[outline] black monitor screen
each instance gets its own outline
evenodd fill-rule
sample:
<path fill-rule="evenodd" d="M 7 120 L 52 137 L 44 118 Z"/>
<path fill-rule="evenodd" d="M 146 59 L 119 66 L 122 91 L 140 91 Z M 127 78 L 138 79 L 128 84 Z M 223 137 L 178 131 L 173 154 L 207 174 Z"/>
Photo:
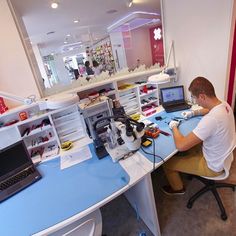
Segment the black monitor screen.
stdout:
<path fill-rule="evenodd" d="M 162 101 L 164 103 L 171 102 L 175 101 L 184 100 L 184 91 L 182 86 L 177 86 L 179 87 L 173 87 L 161 89 Z"/>
<path fill-rule="evenodd" d="M 20 141 L 0 151 L 0 177 L 1 177 L 18 168 L 29 162 L 30 160 L 28 156 L 27 150 L 26 150 L 23 142 L 21 141 Z"/>

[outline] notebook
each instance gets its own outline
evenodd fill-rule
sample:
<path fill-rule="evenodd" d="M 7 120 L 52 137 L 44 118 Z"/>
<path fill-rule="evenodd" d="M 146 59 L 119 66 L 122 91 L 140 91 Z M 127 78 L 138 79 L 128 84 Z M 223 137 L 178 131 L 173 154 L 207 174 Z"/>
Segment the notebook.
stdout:
<path fill-rule="evenodd" d="M 184 87 L 182 86 L 174 86 L 176 87 L 161 88 L 160 90 L 162 102 L 162 105 L 166 112 L 171 112 L 183 110 L 188 109 L 192 106 L 190 105 L 188 105 L 185 100 L 184 95 Z"/>
<path fill-rule="evenodd" d="M 0 201 L 2 201 L 13 195 L 41 178 L 40 174 L 32 162 L 32 161 L 25 146 L 23 140 L 13 144 L 1 150 L 0 151 Z"/>

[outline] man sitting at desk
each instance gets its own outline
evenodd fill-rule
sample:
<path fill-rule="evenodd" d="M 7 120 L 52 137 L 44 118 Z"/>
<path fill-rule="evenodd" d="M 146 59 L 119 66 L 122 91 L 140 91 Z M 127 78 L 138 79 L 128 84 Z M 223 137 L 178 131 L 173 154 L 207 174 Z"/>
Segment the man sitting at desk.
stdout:
<path fill-rule="evenodd" d="M 176 147 L 180 151 L 185 151 L 192 148 L 189 152 L 183 153 L 179 153 L 164 164 L 164 170 L 170 185 L 171 186 L 164 186 L 163 191 L 167 194 L 171 195 L 176 194 L 184 194 L 185 190 L 183 183 L 180 177 L 179 172 L 187 173 L 202 176 L 214 177 L 222 174 L 224 161 L 234 148 L 236 139 L 235 130 L 235 125 L 233 112 L 229 104 L 218 99 L 215 94 L 214 88 L 210 81 L 203 77 L 197 77 L 190 84 L 189 89 L 191 96 L 202 109 L 193 111 L 187 111 L 182 113 L 183 117 L 186 119 L 193 117 L 193 116 L 204 115 L 194 130 L 186 136 L 183 136 L 178 129 L 179 122 L 172 120 L 169 124 L 169 126 L 172 130 Z"/>

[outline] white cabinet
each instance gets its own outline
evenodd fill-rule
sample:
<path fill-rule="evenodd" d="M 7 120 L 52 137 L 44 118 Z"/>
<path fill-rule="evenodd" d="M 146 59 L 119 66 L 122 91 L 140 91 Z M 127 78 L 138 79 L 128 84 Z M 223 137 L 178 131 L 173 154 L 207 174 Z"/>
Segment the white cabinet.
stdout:
<path fill-rule="evenodd" d="M 39 156 L 41 159 L 45 159 L 54 155 L 57 155 L 59 150 L 58 147 L 57 137 L 55 131 L 55 130 L 50 120 L 50 116 L 49 114 L 47 115 L 39 116 L 39 117 L 31 119 L 26 120 L 23 122 L 17 125 L 21 138 L 22 139 L 23 139 L 28 151 L 30 156 L 33 157 Z"/>
<path fill-rule="evenodd" d="M 156 109 L 159 105 L 159 98 L 158 89 L 157 85 L 143 82 L 144 83 L 139 83 L 135 83 L 125 84 L 120 86 L 119 89 L 119 99 L 120 103 L 124 108 L 127 115 L 130 115 L 136 113 L 140 113 L 146 116 L 156 112 Z"/>
<path fill-rule="evenodd" d="M 139 97 L 140 105 L 140 111 L 143 115 L 147 116 L 152 114 L 156 112 L 156 109 L 159 105 L 159 98 L 158 89 L 157 85 L 148 83 L 144 83 L 146 84 L 141 84 L 138 88 Z"/>
<path fill-rule="evenodd" d="M 0 128 L 0 149 L 10 145 L 20 140 L 23 140 L 27 148 L 29 155 L 37 161 L 44 160 L 53 157 L 57 156 L 59 154 L 61 155 L 60 151 L 60 147 L 63 142 L 68 141 L 76 142 L 78 140 L 82 140 L 80 145 L 86 145 L 90 140 L 87 135 L 83 119 L 80 114 L 78 110 L 78 105 L 77 104 L 58 110 L 56 110 L 41 114 L 39 110 L 35 111 L 34 116 L 23 121 L 19 121 L 16 123 L 10 126 Z M 2 122 L 9 123 L 12 119 L 16 119 L 20 111 L 17 110 L 17 113 L 13 113 L 7 114 L 1 117 Z M 79 147 L 76 144 L 72 146 Z"/>
<path fill-rule="evenodd" d="M 73 142 L 78 140 L 82 138 L 86 135 L 82 119 L 78 110 L 78 105 L 74 105 L 55 113 L 51 115 L 52 117 L 53 123 L 57 133 L 59 140 L 60 144 L 67 141 L 71 141 Z"/>
<path fill-rule="evenodd" d="M 122 90 L 119 90 L 119 100 L 121 105 L 123 106 L 126 113 L 128 115 L 135 113 L 135 112 L 139 111 L 139 106 L 137 94 L 137 90 L 136 86 Z"/>

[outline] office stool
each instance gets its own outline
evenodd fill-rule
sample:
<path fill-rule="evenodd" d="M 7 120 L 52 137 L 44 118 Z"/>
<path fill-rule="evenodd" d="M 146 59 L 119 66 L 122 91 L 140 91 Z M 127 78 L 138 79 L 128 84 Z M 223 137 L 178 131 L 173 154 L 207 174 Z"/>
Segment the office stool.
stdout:
<path fill-rule="evenodd" d="M 211 177 L 199 176 L 191 175 L 201 181 L 205 186 L 192 196 L 189 200 L 187 204 L 187 208 L 191 209 L 195 200 L 196 200 L 205 193 L 209 191 L 211 191 L 213 194 L 217 202 L 221 212 L 221 219 L 223 220 L 227 220 L 227 215 L 221 199 L 219 194 L 217 190 L 217 188 L 232 188 L 233 191 L 235 191 L 235 184 L 224 183 L 218 182 L 217 181 L 226 179 L 229 175 L 229 170 L 231 166 L 231 164 L 233 160 L 233 153 L 231 153 L 226 159 L 224 163 L 224 173 L 219 176 L 215 177 Z"/>

